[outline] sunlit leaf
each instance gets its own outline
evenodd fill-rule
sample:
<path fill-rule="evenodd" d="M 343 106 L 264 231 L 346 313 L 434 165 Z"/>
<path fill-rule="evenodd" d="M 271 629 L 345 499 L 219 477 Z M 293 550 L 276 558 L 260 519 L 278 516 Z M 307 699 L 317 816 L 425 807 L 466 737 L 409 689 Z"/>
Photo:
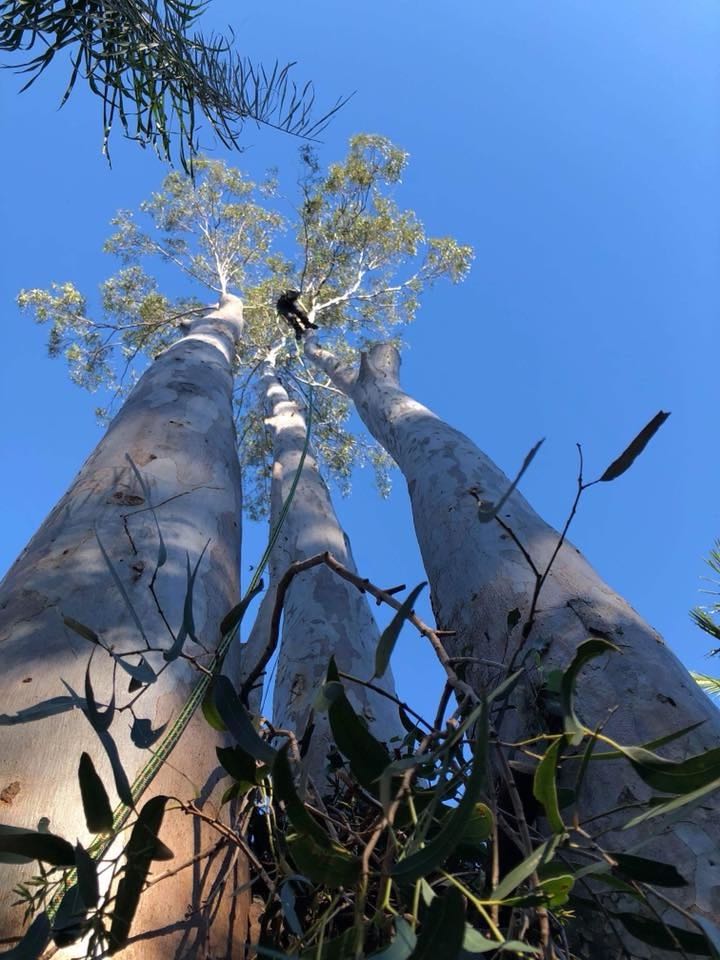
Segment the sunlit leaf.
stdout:
<path fill-rule="evenodd" d="M 586 730 L 577 717 L 574 710 L 574 690 L 578 674 L 589 661 L 605 653 L 612 651 L 619 652 L 619 648 L 605 639 L 595 637 L 585 641 L 578 646 L 572 661 L 564 671 L 561 682 L 560 694 L 564 718 L 564 727 L 571 744 L 578 745 Z"/>
<path fill-rule="evenodd" d="M 544 754 L 535 771 L 533 785 L 533 793 L 535 797 L 543 806 L 548 823 L 553 832 L 557 834 L 565 832 L 565 825 L 560 812 L 557 785 L 557 763 L 564 743 L 561 738 L 554 741 Z"/>

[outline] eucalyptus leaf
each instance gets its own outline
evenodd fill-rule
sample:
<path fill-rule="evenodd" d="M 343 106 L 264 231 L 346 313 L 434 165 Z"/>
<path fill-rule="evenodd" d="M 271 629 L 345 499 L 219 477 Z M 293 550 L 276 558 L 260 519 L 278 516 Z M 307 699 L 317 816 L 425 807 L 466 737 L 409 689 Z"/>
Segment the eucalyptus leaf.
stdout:
<path fill-rule="evenodd" d="M 558 834 L 541 844 L 525 859 L 505 876 L 492 892 L 492 900 L 501 901 L 509 897 L 518 886 L 522 883 L 543 864 L 550 861 L 561 838 Z"/>
<path fill-rule="evenodd" d="M 456 887 L 450 886 L 442 896 L 437 896 L 432 902 L 422 923 L 415 948 L 408 960 L 437 960 L 457 957 L 462 947 L 465 934 L 465 904 L 463 896 Z"/>
<path fill-rule="evenodd" d="M 345 848 L 333 843 L 329 846 L 318 844 L 310 834 L 299 835 L 293 834 L 287 838 L 288 849 L 299 871 L 311 881 L 328 886 L 333 890 L 339 887 L 352 888 L 360 877 L 361 864 L 359 858 L 349 853 Z"/>
<path fill-rule="evenodd" d="M 535 771 L 533 786 L 533 793 L 535 797 L 543 806 L 548 823 L 553 832 L 559 834 L 565 832 L 565 825 L 560 812 L 557 785 L 557 762 L 563 746 L 563 739 L 559 738 L 552 743 L 543 756 Z"/>
<path fill-rule="evenodd" d="M 395 935 L 390 945 L 379 952 L 373 954 L 367 960 L 408 960 L 417 944 L 417 937 L 411 925 L 402 917 L 396 916 L 394 921 L 395 929 Z"/>
<path fill-rule="evenodd" d="M 577 646 L 573 659 L 562 675 L 560 693 L 564 719 L 564 727 L 571 744 L 578 745 L 585 733 L 585 729 L 576 716 L 574 709 L 574 689 L 578 675 L 584 666 L 591 660 L 610 651 L 619 652 L 619 648 L 608 641 L 594 636 Z"/>
<path fill-rule="evenodd" d="M 325 829 L 307 810 L 296 792 L 288 757 L 289 744 L 286 744 L 275 756 L 272 771 L 272 780 L 276 797 L 284 803 L 287 815 L 293 827 L 299 834 L 311 836 L 316 843 L 325 848 L 329 848 L 332 844 L 331 838 Z"/>
<path fill-rule="evenodd" d="M 375 656 L 375 668 L 373 678 L 379 678 L 384 675 L 389 665 L 392 653 L 406 619 L 412 614 L 414 606 L 420 593 L 428 583 L 422 582 L 412 590 L 395 614 L 389 625 L 384 629 L 377 646 Z"/>
<path fill-rule="evenodd" d="M 370 788 L 379 778 L 391 761 L 388 751 L 369 731 L 366 724 L 360 720 L 343 690 L 333 701 L 329 707 L 328 714 L 331 728 L 336 745 L 340 751 L 347 759 L 354 775 L 363 786 Z M 328 671 L 328 680 L 337 680 L 337 670 L 333 658 Z"/>
<path fill-rule="evenodd" d="M 259 736 L 253 725 L 249 715 L 242 704 L 231 682 L 227 677 L 220 675 L 214 680 L 214 701 L 220 716 L 228 730 L 242 749 L 249 754 L 264 763 L 272 764 L 277 752 L 264 740 Z"/>
<path fill-rule="evenodd" d="M 631 442 L 619 457 L 611 463 L 599 479 L 604 482 L 608 482 L 617 478 L 627 471 L 647 445 L 654 435 L 671 414 L 667 412 L 659 411 Z"/>
<path fill-rule="evenodd" d="M 438 833 L 421 849 L 398 861 L 391 870 L 391 874 L 396 880 L 404 882 L 414 882 L 439 867 L 463 840 L 463 836 L 476 813 L 478 797 L 485 783 L 489 732 L 487 708 L 485 704 L 477 725 L 472 767 L 466 783 L 463 796 L 458 805 L 453 809 Z"/>

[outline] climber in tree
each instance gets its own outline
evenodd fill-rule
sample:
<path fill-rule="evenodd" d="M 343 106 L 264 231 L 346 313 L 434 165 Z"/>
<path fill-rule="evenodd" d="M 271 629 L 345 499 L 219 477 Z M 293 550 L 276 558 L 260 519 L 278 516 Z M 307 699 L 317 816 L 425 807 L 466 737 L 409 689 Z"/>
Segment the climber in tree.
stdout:
<path fill-rule="evenodd" d="M 303 333 L 310 329 L 318 329 L 317 325 L 310 320 L 304 308 L 300 302 L 301 292 L 294 290 L 286 290 L 278 299 L 276 305 L 278 314 L 289 323 L 295 333 L 296 340 L 301 340 Z"/>

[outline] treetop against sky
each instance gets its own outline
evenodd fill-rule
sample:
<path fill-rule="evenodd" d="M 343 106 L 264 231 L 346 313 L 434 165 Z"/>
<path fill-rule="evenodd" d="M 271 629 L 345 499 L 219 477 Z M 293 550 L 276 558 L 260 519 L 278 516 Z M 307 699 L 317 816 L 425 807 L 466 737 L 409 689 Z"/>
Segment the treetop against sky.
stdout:
<path fill-rule="evenodd" d="M 240 453 L 247 474 L 246 508 L 251 516 L 263 514 L 268 496 L 268 478 L 272 460 L 270 438 L 255 392 L 259 365 L 270 356 L 286 379 L 291 396 L 306 405 L 309 390 L 314 390 L 314 442 L 325 466 L 347 491 L 354 466 L 368 462 L 376 469 L 380 491 L 387 491 L 389 458 L 373 443 L 358 440 L 348 430 L 349 404 L 330 383 L 308 367 L 287 323 L 279 317 L 274 304 L 283 288 L 300 288 L 310 314 L 338 350 L 349 358 L 374 339 L 390 337 L 413 320 L 423 291 L 440 279 L 463 280 L 470 268 L 472 250 L 449 237 L 428 237 L 414 211 L 400 209 L 395 198 L 408 156 L 383 136 L 357 135 L 351 139 L 346 157 L 323 170 L 312 148 L 302 147 L 300 175 L 291 217 L 279 214 L 280 183 L 273 174 L 258 185 L 221 161 L 198 158 L 194 177 L 172 171 L 151 198 L 140 204 L 139 216 L 123 210 L 112 220 L 114 231 L 103 248 L 122 262 L 119 271 L 102 283 L 99 315 L 96 320 L 86 298 L 71 281 L 21 292 L 17 302 L 48 327 L 49 353 L 66 357 L 73 381 L 91 390 L 102 387 L 113 392 L 112 412 L 153 356 L 178 337 L 178 323 L 197 314 L 208 297 L 235 290 L 243 295 L 245 328 L 239 348 L 236 398 Z M 153 273 L 158 264 L 168 266 L 173 275 L 162 284 Z"/>

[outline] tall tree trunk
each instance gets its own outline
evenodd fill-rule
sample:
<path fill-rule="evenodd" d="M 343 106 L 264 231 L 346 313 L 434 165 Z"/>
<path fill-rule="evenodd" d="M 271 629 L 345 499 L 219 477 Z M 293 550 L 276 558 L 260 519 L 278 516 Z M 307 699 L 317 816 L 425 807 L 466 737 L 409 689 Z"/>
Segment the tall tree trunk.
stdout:
<path fill-rule="evenodd" d="M 371 679 L 379 633 L 365 596 L 322 564 L 295 577 L 285 597 L 281 646 L 274 690 L 273 722 L 277 726 L 291 729 L 302 736 L 331 655 L 335 657 L 339 670 L 364 680 Z M 328 551 L 343 564 L 355 571 L 349 540 L 341 528 L 333 508 L 328 489 L 320 474 L 312 450 L 308 450 L 291 505 L 281 529 L 274 560 L 275 568 Z M 306 422 L 296 402 L 290 400 L 271 365 L 266 364 L 262 377 L 268 425 L 272 431 L 275 463 L 273 480 L 281 495 L 273 499 L 272 528 L 277 524 L 279 507 L 288 495 L 302 455 L 306 437 Z M 396 707 L 391 701 L 361 685 L 347 681 L 346 688 L 356 710 L 366 718 L 375 736 L 386 741 L 401 732 Z M 307 771 L 321 790 L 325 784 L 328 749 L 332 741 L 326 716 L 315 714 L 312 738 L 306 760 Z M 388 692 L 395 693 L 390 671 L 377 683 Z"/>
<path fill-rule="evenodd" d="M 367 428 L 398 464 L 407 481 L 416 532 L 431 587 L 434 610 L 440 627 L 457 633 L 446 641 L 451 654 L 507 663 L 523 659 L 525 643 L 542 658 L 543 671 L 567 666 L 579 644 L 594 634 L 610 639 L 622 650 L 590 662 L 581 675 L 577 695 L 577 711 L 588 728 L 603 722 L 605 732 L 621 743 L 640 744 L 698 722 L 701 726 L 662 751 L 675 758 L 719 745 L 720 714 L 655 631 L 599 577 L 571 543 L 565 542 L 545 583 L 529 635 L 523 640 L 521 627 L 508 631 L 508 613 L 520 610 L 520 624 L 527 621 L 536 578 L 523 552 L 499 522 L 480 523 L 476 498 L 495 504 L 509 487 L 509 480 L 473 442 L 404 392 L 399 383 L 400 357 L 394 348 L 383 344 L 363 355 L 358 373 L 342 364 L 309 337 L 305 352 L 352 398 Z M 714 919 L 720 914 L 720 811 L 715 797 L 668 825 L 656 820 L 641 828 L 604 837 L 618 851 L 630 849 L 659 829 L 663 835 L 638 852 L 674 864 L 690 885 L 676 893 L 687 908 Z M 617 763 L 591 763 L 581 801 L 581 819 L 648 797 L 648 789 L 625 764 L 620 774 Z M 517 491 L 502 508 L 501 519 L 529 555 L 538 570 L 543 571 L 558 542 L 558 533 L 541 519 Z M 598 960 L 617 956 L 617 941 L 608 938 L 583 945 L 580 931 L 578 952 Z M 528 701 L 520 705 L 520 722 L 531 728 L 539 717 L 528 688 Z M 489 666 L 476 668 L 474 680 L 480 687 L 499 678 Z M 638 946 L 637 955 L 658 957 L 662 953 Z"/>
<path fill-rule="evenodd" d="M 70 617 L 94 630 L 115 655 L 138 650 L 159 675 L 156 682 L 146 687 L 132 708 L 115 714 L 110 730 L 130 782 L 152 756 L 130 740 L 132 716 L 150 720 L 153 730 L 175 721 L 202 673 L 183 655 L 169 663 L 160 652 L 148 652 L 130 603 L 150 646 L 162 652 L 172 648 L 183 621 L 189 567 L 197 569 L 192 598 L 195 634 L 186 640 L 184 652 L 206 664 L 219 638 L 219 622 L 238 599 L 241 487 L 231 400 L 235 347 L 242 330 L 242 303 L 236 296 L 222 296 L 219 307 L 186 326 L 184 337 L 165 350 L 145 373 L 68 490 L 19 557 L 0 586 L 0 820 L 12 826 L 33 829 L 46 817 L 50 831 L 89 844 L 78 783 L 80 752 L 88 751 L 114 803 L 113 773 L 94 730 L 79 708 L 38 717 L 39 705 L 62 707 L 54 698 L 68 694 L 68 686 L 84 697 L 85 672 L 91 655 L 90 675 L 98 703 L 109 703 L 114 688 L 121 709 L 131 702 L 126 671 L 115 668 L 114 657 L 66 626 L 62 617 Z M 143 894 L 124 957 L 150 960 L 172 957 L 243 956 L 238 945 L 247 939 L 247 914 L 243 900 L 236 902 L 234 892 L 245 878 L 245 865 L 224 850 L 208 860 L 200 858 Z M 207 812 L 215 813 L 221 788 L 215 755 L 216 736 L 197 710 L 184 735 L 138 804 L 157 793 L 196 801 Z M 214 847 L 219 835 L 186 815 L 168 810 L 159 836 L 175 852 L 174 862 L 154 864 L 156 875 Z M 0 939 L 19 935 L 23 910 L 11 907 L 13 885 L 37 872 L 37 866 L 0 866 Z M 168 553 L 151 590 L 159 552 L 158 525 Z M 101 552 L 100 541 L 122 588 L 116 583 Z M 140 485 L 128 455 L 145 481 Z M 138 655 L 126 659 L 138 665 Z"/>

